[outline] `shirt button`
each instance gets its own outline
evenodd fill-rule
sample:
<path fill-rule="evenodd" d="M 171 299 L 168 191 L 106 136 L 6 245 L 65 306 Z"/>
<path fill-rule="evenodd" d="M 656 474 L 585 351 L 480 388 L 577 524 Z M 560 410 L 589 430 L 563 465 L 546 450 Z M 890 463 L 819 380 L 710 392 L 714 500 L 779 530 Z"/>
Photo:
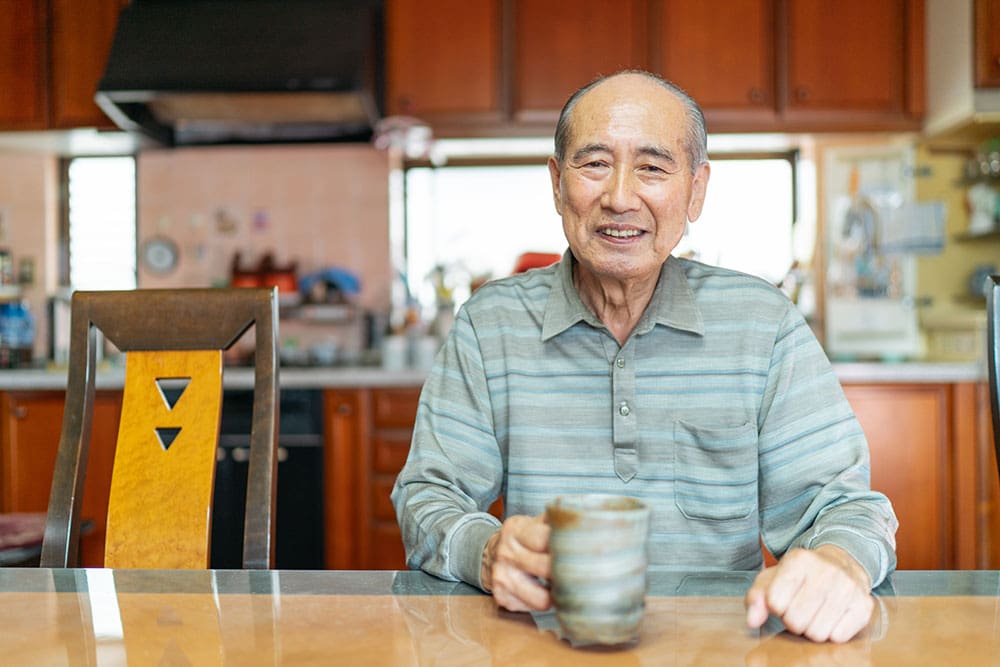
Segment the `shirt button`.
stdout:
<path fill-rule="evenodd" d="M 624 359 L 619 357 L 616 361 L 616 366 L 619 368 L 624 368 L 625 364 L 625 363 Z"/>
<path fill-rule="evenodd" d="M 622 401 L 619 408 L 619 412 L 621 416 L 628 416 L 630 413 L 630 409 L 626 401 Z"/>

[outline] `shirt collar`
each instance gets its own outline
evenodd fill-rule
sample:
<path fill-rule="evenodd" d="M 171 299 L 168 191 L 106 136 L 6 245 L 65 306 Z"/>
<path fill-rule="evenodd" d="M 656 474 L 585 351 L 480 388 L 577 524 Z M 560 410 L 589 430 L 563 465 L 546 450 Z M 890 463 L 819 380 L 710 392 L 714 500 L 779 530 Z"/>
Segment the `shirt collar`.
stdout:
<path fill-rule="evenodd" d="M 646 334 L 657 324 L 691 332 L 700 336 L 704 336 L 704 323 L 685 273 L 682 261 L 670 255 L 664 263 L 653 295 L 635 330 L 636 335 Z M 572 268 L 575 260 L 568 248 L 557 266 L 546 305 L 542 329 L 542 340 L 545 341 L 568 329 L 578 322 L 583 321 L 597 328 L 604 328 L 603 324 L 583 303 L 573 283 Z"/>

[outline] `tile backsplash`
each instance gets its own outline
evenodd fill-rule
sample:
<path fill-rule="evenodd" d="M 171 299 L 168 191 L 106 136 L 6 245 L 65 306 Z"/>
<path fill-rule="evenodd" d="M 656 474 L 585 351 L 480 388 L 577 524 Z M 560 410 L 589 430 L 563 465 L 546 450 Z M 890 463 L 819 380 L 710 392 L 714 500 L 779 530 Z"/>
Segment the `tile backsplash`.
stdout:
<path fill-rule="evenodd" d="M 361 304 L 369 308 L 387 308 L 390 282 L 388 224 L 388 163 L 385 154 L 365 145 L 258 147 L 210 147 L 148 151 L 137 156 L 137 219 L 139 248 L 154 235 L 168 238 L 176 244 L 180 254 L 175 268 L 165 273 L 153 273 L 140 259 L 138 278 L 141 287 L 180 286 L 208 286 L 228 283 L 233 255 L 239 252 L 244 266 L 256 265 L 264 254 L 271 253 L 279 266 L 296 261 L 300 275 L 335 266 L 352 271 L 362 279 Z"/>
<path fill-rule="evenodd" d="M 140 287 L 212 286 L 228 284 L 234 256 L 239 253 L 242 268 L 254 268 L 267 253 L 279 267 L 295 262 L 299 276 L 331 267 L 343 268 L 359 276 L 362 289 L 356 300 L 361 308 L 385 313 L 389 306 L 391 275 L 389 248 L 388 160 L 385 153 L 362 144 L 333 145 L 206 147 L 145 151 L 137 157 L 137 221 L 139 252 L 138 281 Z M 301 327 L 293 321 L 281 325 L 287 339 L 304 345 L 334 342 L 342 346 L 358 346 L 356 326 L 349 333 L 313 326 Z M 179 253 L 174 268 L 158 272 L 142 260 L 144 244 L 153 237 L 164 237 L 175 244 Z"/>

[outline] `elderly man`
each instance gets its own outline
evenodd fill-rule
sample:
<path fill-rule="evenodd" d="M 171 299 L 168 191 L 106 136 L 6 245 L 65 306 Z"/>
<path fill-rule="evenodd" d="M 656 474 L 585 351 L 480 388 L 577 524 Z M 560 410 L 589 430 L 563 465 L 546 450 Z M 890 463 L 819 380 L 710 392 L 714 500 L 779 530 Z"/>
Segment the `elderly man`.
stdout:
<path fill-rule="evenodd" d="M 797 309 L 773 286 L 744 274 L 670 256 L 688 222 L 699 218 L 710 173 L 703 116 L 697 104 L 678 88 L 646 72 L 623 72 L 594 82 L 570 97 L 559 119 L 550 169 L 554 199 L 570 247 L 557 265 L 486 284 L 464 305 L 422 392 L 410 454 L 392 492 L 410 567 L 492 591 L 496 604 L 511 610 L 541 610 L 550 607 L 548 533 L 543 506 L 558 494 L 588 492 L 634 495 L 652 506 L 650 559 L 654 566 L 687 569 L 759 570 L 763 563 L 761 542 L 781 560 L 760 573 L 746 596 L 748 626 L 759 627 L 774 613 L 789 630 L 817 641 L 847 641 L 867 624 L 874 603 L 869 591 L 893 570 L 896 520 L 887 498 L 870 490 L 867 443 L 825 356 Z M 507 510 L 502 524 L 485 511 L 501 493 Z"/>

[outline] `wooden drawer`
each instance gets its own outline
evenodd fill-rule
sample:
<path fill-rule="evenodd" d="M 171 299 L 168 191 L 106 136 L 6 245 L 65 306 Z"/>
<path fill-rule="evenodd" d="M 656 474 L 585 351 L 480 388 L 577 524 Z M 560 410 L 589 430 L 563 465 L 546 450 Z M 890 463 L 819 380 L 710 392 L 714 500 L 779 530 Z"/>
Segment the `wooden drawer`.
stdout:
<path fill-rule="evenodd" d="M 401 470 L 407 458 L 411 441 L 409 432 L 402 432 L 398 433 L 377 433 L 372 435 L 372 472 L 395 475 Z"/>
<path fill-rule="evenodd" d="M 380 388 L 372 391 L 372 423 L 375 428 L 401 428 L 412 429 L 415 419 L 420 392 L 420 388 L 410 387 L 406 388 Z"/>

